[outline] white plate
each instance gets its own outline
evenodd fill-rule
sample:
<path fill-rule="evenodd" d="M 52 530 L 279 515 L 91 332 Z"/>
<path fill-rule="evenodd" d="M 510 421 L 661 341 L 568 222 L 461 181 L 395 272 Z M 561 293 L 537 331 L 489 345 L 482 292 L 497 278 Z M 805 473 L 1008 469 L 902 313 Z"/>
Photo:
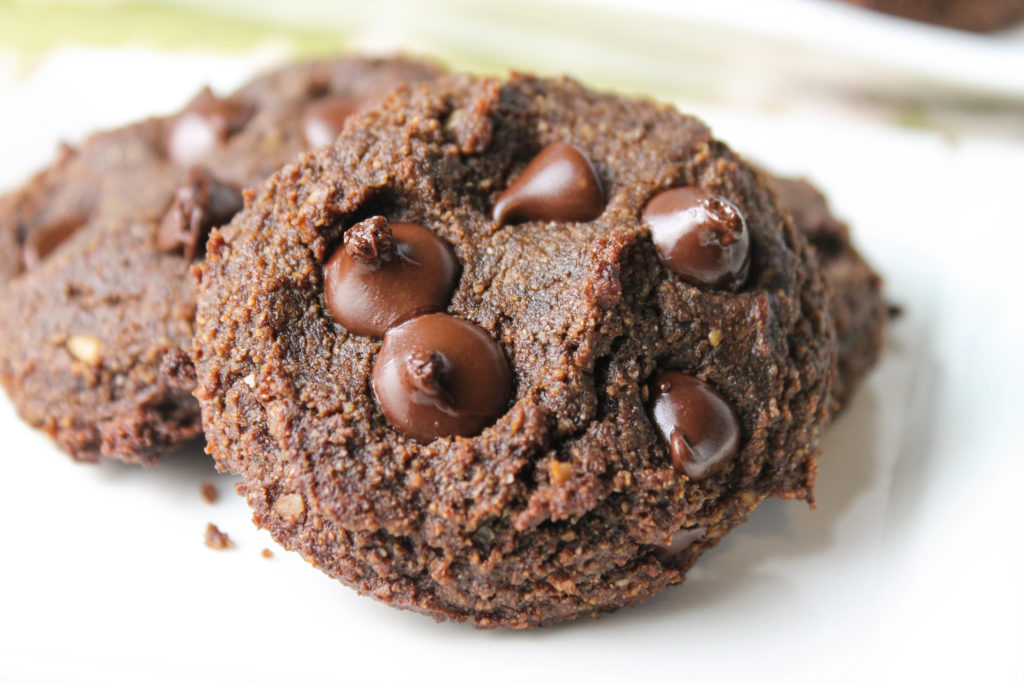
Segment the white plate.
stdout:
<path fill-rule="evenodd" d="M 1020 283 L 1024 233 L 1019 206 L 1024 147 L 962 139 L 955 147 L 937 135 L 704 109 L 718 135 L 743 152 L 782 171 L 809 173 L 827 190 L 838 212 L 855 224 L 857 241 L 888 278 L 890 296 L 907 311 L 893 326 L 883 361 L 826 437 L 815 511 L 797 502 L 769 501 L 695 568 L 688 581 L 639 606 L 603 618 L 530 632 L 482 632 L 391 609 L 346 589 L 277 547 L 250 523 L 248 509 L 196 447 L 171 458 L 154 471 L 107 463 L 97 467 L 73 464 L 44 437 L 19 423 L 8 403 L 0 401 L 4 533 L 0 583 L 0 679 L 15 681 L 312 680 L 741 680 L 887 680 L 957 674 L 975 680 L 1004 680 L 1021 674 L 1020 485 L 1024 475 L 1018 407 L 1022 374 Z M 108 75 L 85 85 L 69 58 L 44 89 L 16 84 L 17 109 L 46 111 L 54 85 L 108 96 L 106 108 L 45 118 L 86 131 L 129 99 L 135 109 L 172 107 L 149 90 L 134 96 L 113 85 L 144 70 L 182 99 L 216 69 L 225 84 L 239 81 L 253 69 L 254 60 L 179 59 L 142 53 L 97 52 L 85 68 Z M 22 177 L 40 162 L 33 152 L 0 154 L 0 178 Z M 214 522 L 237 542 L 233 550 L 214 552 L 201 543 L 206 522 Z M 43 135 L 55 127 L 42 122 L 36 134 L 0 125 L 0 150 L 24 134 Z M 203 481 L 215 481 L 222 498 L 212 507 L 199 497 Z"/>

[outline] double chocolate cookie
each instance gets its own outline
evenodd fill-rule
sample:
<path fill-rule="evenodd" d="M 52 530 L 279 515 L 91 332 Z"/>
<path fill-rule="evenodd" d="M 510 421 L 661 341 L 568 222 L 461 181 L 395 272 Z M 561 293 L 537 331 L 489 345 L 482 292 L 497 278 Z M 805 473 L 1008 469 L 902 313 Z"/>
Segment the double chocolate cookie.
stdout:
<path fill-rule="evenodd" d="M 200 278 L 193 356 L 209 451 L 222 468 L 238 474 L 256 521 L 283 545 L 350 586 L 393 605 L 487 627 L 540 625 L 631 605 L 682 579 L 687 569 L 769 495 L 810 500 L 820 433 L 829 417 L 837 351 L 825 280 L 811 249 L 758 173 L 714 138 L 702 123 L 661 104 L 593 92 L 571 81 L 514 76 L 508 81 L 460 76 L 402 89 L 350 119 L 336 145 L 305 156 L 264 182 L 230 224 L 212 234 Z"/>
<path fill-rule="evenodd" d="M 876 363 L 881 353 L 888 316 L 888 307 L 882 293 L 882 279 L 863 258 L 852 243 L 848 226 L 833 216 L 824 195 L 806 180 L 769 176 L 767 180 L 783 208 L 789 211 L 796 227 L 806 236 L 814 250 L 830 286 L 829 311 L 836 328 L 837 348 L 837 375 L 832 387 L 832 396 L 837 408 L 845 406 L 866 374 Z"/>
<path fill-rule="evenodd" d="M 163 451 L 200 432 L 199 407 L 192 395 L 194 379 L 185 350 L 191 345 L 196 294 L 189 272 L 192 262 L 203 257 L 208 230 L 229 220 L 243 205 L 242 188 L 256 184 L 299 153 L 329 142 L 359 103 L 404 82 L 437 76 L 435 67 L 402 60 L 339 59 L 291 66 L 258 78 L 226 98 L 204 89 L 182 112 L 92 136 L 78 148 L 64 147 L 56 163 L 0 202 L 0 237 L 5 247 L 0 267 L 0 280 L 8 280 L 0 306 L 0 378 L 24 420 L 50 433 L 77 460 L 94 461 L 103 456 L 150 465 Z"/>

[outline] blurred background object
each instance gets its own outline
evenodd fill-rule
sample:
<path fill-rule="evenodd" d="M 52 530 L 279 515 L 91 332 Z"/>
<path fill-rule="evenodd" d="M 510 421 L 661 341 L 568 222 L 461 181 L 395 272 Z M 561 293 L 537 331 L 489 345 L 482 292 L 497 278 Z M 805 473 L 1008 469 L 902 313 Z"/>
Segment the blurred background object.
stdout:
<path fill-rule="evenodd" d="M 188 0 L 0 0 L 0 132 L 6 148 L 32 167 L 44 164 L 53 152 L 53 137 L 74 141 L 92 130 L 175 109 L 202 82 L 229 89 L 258 69 L 291 58 L 354 50 L 371 53 L 403 52 L 431 56 L 456 69 L 503 74 L 509 68 L 546 74 L 568 73 L 596 87 L 656 96 L 710 119 L 720 110 L 804 117 L 817 122 L 873 122 L 894 127 L 938 132 L 953 142 L 965 135 L 1024 141 L 1024 24 L 985 35 L 907 20 L 858 7 L 861 0 L 519 0 L 515 2 L 464 0 Z M 908 0 L 897 5 L 938 6 L 968 2 L 977 8 L 1024 3 L 1020 0 Z M 21 177 L 0 169 L 0 188 L 10 187 Z"/>
<path fill-rule="evenodd" d="M 39 65 L 56 49 L 134 47 L 228 53 L 323 54 L 345 47 L 377 52 L 399 49 L 437 56 L 455 68 L 500 72 L 510 67 L 542 73 L 568 72 L 596 86 L 653 94 L 666 99 L 720 106 L 739 106 L 773 112 L 815 112 L 843 118 L 873 119 L 903 126 L 939 129 L 951 135 L 966 133 L 1024 138 L 1024 25 L 985 35 L 926 24 L 865 10 L 855 4 L 938 10 L 968 3 L 976 12 L 1016 16 L 1011 10 L 1024 6 L 1023 0 L 852 0 L 719 0 L 715 2 L 651 0 L 521 0 L 514 2 L 459 0 L 270 0 L 256 4 L 245 0 L 168 0 L 2 1 L 0 11 L 0 84 Z"/>
<path fill-rule="evenodd" d="M 1024 18 L 1024 3 L 1019 0 L 845 0 L 853 4 L 913 20 L 930 23 L 957 29 L 981 32 L 996 31 L 1014 26 Z"/>

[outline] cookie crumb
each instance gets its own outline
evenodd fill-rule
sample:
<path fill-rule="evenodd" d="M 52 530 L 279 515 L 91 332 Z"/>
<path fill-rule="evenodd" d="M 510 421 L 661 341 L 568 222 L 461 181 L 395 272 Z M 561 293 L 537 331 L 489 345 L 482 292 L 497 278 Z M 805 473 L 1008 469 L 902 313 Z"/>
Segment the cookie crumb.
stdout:
<path fill-rule="evenodd" d="M 71 355 L 80 361 L 89 365 L 98 365 L 100 358 L 100 342 L 96 337 L 89 335 L 73 335 L 66 341 L 66 346 Z"/>
<path fill-rule="evenodd" d="M 218 498 L 218 492 L 215 486 L 209 482 L 204 482 L 200 487 L 200 493 L 203 499 L 208 503 L 212 504 L 216 502 Z"/>
<path fill-rule="evenodd" d="M 222 550 L 234 547 L 234 543 L 227 534 L 223 532 L 213 523 L 209 523 L 206 528 L 204 538 L 204 542 L 207 547 L 216 550 Z"/>
<path fill-rule="evenodd" d="M 717 328 L 710 331 L 708 335 L 709 342 L 711 343 L 712 347 L 717 347 L 723 339 L 723 332 Z"/>
<path fill-rule="evenodd" d="M 302 516 L 305 511 L 305 505 L 304 500 L 300 494 L 296 493 L 292 493 L 281 497 L 274 504 L 274 510 L 280 515 L 292 523 L 297 522 Z"/>
<path fill-rule="evenodd" d="M 273 558 L 274 554 L 273 553 L 270 549 L 264 548 L 261 552 L 261 556 L 265 559 L 269 559 Z"/>
<path fill-rule="evenodd" d="M 562 484 L 568 481 L 572 478 L 573 468 L 571 463 L 558 461 L 552 461 L 549 468 L 550 477 L 553 483 L 558 484 Z"/>

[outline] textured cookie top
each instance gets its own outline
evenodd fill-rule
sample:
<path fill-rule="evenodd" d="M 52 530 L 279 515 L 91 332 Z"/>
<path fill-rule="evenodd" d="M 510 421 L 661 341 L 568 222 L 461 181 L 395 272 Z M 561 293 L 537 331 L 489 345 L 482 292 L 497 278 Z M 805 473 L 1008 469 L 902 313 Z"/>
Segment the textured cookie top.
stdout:
<path fill-rule="evenodd" d="M 507 82 L 461 76 L 402 91 L 351 121 L 337 146 L 304 157 L 263 184 L 246 210 L 210 240 L 209 257 L 202 270 L 194 356 L 209 448 L 221 466 L 246 476 L 250 497 L 300 494 L 310 508 L 348 529 L 385 528 L 393 534 L 422 533 L 448 544 L 481 525 L 506 520 L 515 530 L 588 514 L 600 506 L 625 504 L 635 512 L 628 533 L 635 539 L 664 537 L 685 520 L 711 523 L 735 494 L 808 496 L 834 359 L 834 340 L 824 312 L 824 288 L 804 240 L 781 214 L 756 174 L 712 137 L 704 125 L 666 106 L 591 92 L 569 80 L 547 81 L 517 75 Z M 506 411 L 475 437 L 443 437 L 424 443 L 403 435 L 385 419 L 371 389 L 371 374 L 380 341 L 350 332 L 330 316 L 324 297 L 323 266 L 340 245 L 346 228 L 375 215 L 425 226 L 449 243 L 461 265 L 461 276 L 446 311 L 485 330 L 505 351 L 515 382 Z M 641 213 L 653 195 L 680 186 L 697 186 L 726 199 L 746 216 L 751 242 L 749 276 L 735 292 L 690 285 L 661 265 Z M 675 468 L 647 413 L 648 383 L 659 369 L 679 370 L 711 384 L 737 412 L 742 434 L 740 451 L 721 473 L 694 483 Z M 604 210 L 588 221 L 529 220 L 504 225 L 492 217 L 498 198 L 541 150 L 551 143 L 571 143 L 591 161 L 606 195 Z"/>
<path fill-rule="evenodd" d="M 94 460 L 100 455 L 151 464 L 166 449 L 200 432 L 198 406 L 190 394 L 194 386 L 183 350 L 190 346 L 196 293 L 189 272 L 193 260 L 202 257 L 209 228 L 228 221 L 242 205 L 242 188 L 257 183 L 319 139 L 361 100 L 383 94 L 402 81 L 435 76 L 436 68 L 402 60 L 337 59 L 289 66 L 258 78 L 228 97 L 203 91 L 179 113 L 92 136 L 78 148 L 65 147 L 56 163 L 0 202 L 0 236 L 17 244 L 0 279 L 28 269 L 8 285 L 0 309 L 0 376 L 24 419 L 47 430 L 77 459 Z M 169 375 L 159 370 L 165 361 Z"/>

